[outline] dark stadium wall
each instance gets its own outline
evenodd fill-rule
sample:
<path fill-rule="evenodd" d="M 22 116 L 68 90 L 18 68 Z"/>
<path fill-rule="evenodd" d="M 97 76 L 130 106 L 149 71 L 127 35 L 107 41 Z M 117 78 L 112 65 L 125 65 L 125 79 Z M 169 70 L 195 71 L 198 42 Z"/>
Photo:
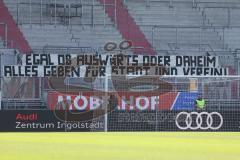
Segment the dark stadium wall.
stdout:
<path fill-rule="evenodd" d="M 12 16 L 9 12 L 7 8 L 2 0 L 0 0 L 0 22 L 6 23 L 7 25 L 8 32 L 7 33 L 8 39 L 7 37 L 8 43 L 8 48 L 13 48 L 20 49 L 18 50 L 22 53 L 31 53 L 32 51 L 32 50 L 27 41 L 24 37 L 22 33 L 18 27 Z M 0 31 L 0 36 L 3 37 L 4 37 L 4 32 Z"/>
<path fill-rule="evenodd" d="M 117 21 L 116 19 L 117 28 L 120 32 L 122 35 L 124 39 L 132 41 L 133 45 L 133 49 L 134 53 L 141 54 L 146 53 L 152 55 L 156 54 L 156 52 L 148 41 L 143 33 L 140 29 L 138 25 L 137 25 L 132 17 L 129 13 L 127 9 L 124 5 L 122 0 L 117 0 L 116 3 L 116 11 L 117 9 L 116 17 Z M 114 7 L 107 5 L 106 6 L 106 12 L 113 22 L 114 20 L 115 22 L 115 11 Z M 115 0 L 97 0 L 101 3 L 104 4 L 114 4 L 115 2 Z"/>

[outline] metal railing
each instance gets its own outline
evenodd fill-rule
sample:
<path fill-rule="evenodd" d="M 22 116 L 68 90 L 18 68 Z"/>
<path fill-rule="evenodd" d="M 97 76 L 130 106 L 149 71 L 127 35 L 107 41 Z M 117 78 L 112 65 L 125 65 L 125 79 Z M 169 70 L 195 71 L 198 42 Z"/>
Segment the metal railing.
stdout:
<path fill-rule="evenodd" d="M 69 2 L 63 3 L 59 2 L 56 0 L 42 0 L 38 1 L 30 0 L 26 4 L 26 1 L 22 2 L 21 0 L 17 0 L 17 3 L 6 3 L 11 7 L 13 7 L 18 11 L 14 14 L 17 24 L 41 24 L 39 25 L 49 24 L 58 25 L 56 24 L 69 25 L 92 25 L 90 26 L 99 25 L 112 25 L 116 24 L 116 13 L 117 15 L 116 6 L 116 1 L 113 3 L 105 3 L 105 0 L 103 4 L 94 2 L 95 0 L 90 1 L 86 1 L 82 0 L 77 3 L 73 3 Z M 112 7 L 114 11 L 114 19 L 107 21 L 106 8 L 110 8 L 108 7 Z M 99 6 L 103 10 L 99 12 Z"/>
<path fill-rule="evenodd" d="M 0 22 L 0 41 L 2 41 L 2 45 L 4 46 L 0 46 L 0 47 L 4 48 L 15 49 L 19 49 L 18 44 L 17 46 L 17 42 L 14 41 L 9 39 L 8 35 L 9 33 L 8 25 L 6 23 L 2 22 Z"/>
<path fill-rule="evenodd" d="M 159 1 L 155 0 L 139 0 L 139 2 L 145 2 L 146 6 L 148 6 L 153 2 L 168 3 L 169 5 L 169 7 L 173 7 L 175 5 L 173 4 L 180 3 L 185 3 L 192 4 L 193 7 L 197 7 L 198 4 L 225 4 L 223 5 L 229 4 L 235 6 L 233 5 L 239 4 L 240 6 L 240 3 L 236 1 L 237 2 L 217 2 L 209 0 L 204 0 L 206 1 L 200 0 L 179 0 L 181 1 L 177 0 L 157 0 Z M 126 4 L 132 0 L 124 0 L 125 5 Z"/>
<path fill-rule="evenodd" d="M 176 50 L 180 48 L 178 47 L 185 45 L 186 43 L 181 42 L 181 34 L 182 30 L 195 30 L 195 40 L 197 36 L 198 38 L 198 42 L 194 42 L 188 43 L 188 46 L 190 46 L 194 48 L 198 48 L 199 51 L 205 50 L 208 51 L 213 51 L 217 48 L 217 49 L 224 50 L 228 49 L 228 43 L 226 43 L 225 39 L 226 29 L 230 27 L 235 27 L 240 28 L 240 26 L 235 26 L 231 24 L 232 19 L 231 13 L 232 9 L 240 9 L 240 8 L 236 7 L 222 7 L 228 9 L 227 10 L 227 16 L 226 18 L 222 17 L 223 21 L 227 19 L 226 23 L 222 25 L 217 25 L 212 22 L 211 23 L 210 15 L 206 15 L 206 9 L 212 7 L 207 7 L 203 5 L 206 4 L 216 4 L 216 6 L 217 6 L 218 2 L 205 1 L 191 0 L 175 1 L 177 0 L 158 0 L 160 1 L 153 0 L 149 0 L 143 1 L 144 0 L 138 2 L 146 3 L 146 6 L 151 6 L 151 2 L 153 6 L 157 3 L 153 3 L 153 2 L 164 3 L 169 3 L 169 7 L 173 7 L 173 5 L 178 3 L 181 4 L 187 4 L 191 3 L 193 7 L 197 7 L 199 9 L 199 13 L 203 12 L 202 13 L 202 16 L 199 17 L 199 19 L 202 19 L 202 26 L 175 26 L 171 25 L 167 26 L 162 25 L 158 25 L 151 28 L 151 34 L 152 34 L 149 39 L 150 39 L 152 46 L 157 50 L 159 50 L 159 46 L 160 46 L 164 43 L 160 43 L 160 38 L 161 33 L 158 32 L 159 28 L 164 28 L 168 29 L 171 28 L 172 30 L 171 32 L 175 34 L 174 39 L 166 43 L 170 50 Z M 216 39 L 214 43 L 204 41 L 204 37 L 206 39 L 207 34 L 205 34 L 206 29 L 207 30 L 211 30 L 212 31 L 212 35 L 216 37 L 215 39 Z M 230 4 L 234 6 L 235 4 L 239 4 L 240 6 L 240 3 L 224 2 L 219 2 L 219 4 Z M 126 6 L 131 0 L 125 0 L 124 2 Z M 214 46 L 216 41 L 217 43 L 218 47 L 215 47 Z M 213 7 L 216 8 L 221 8 L 221 7 Z M 144 26 L 146 25 L 142 25 L 140 26 Z M 151 25 L 148 26 L 151 27 Z"/>
<path fill-rule="evenodd" d="M 42 110 L 47 109 L 45 102 L 41 99 L 37 98 L 27 99 L 21 98 L 23 99 L 18 99 L 12 98 L 14 99 L 9 99 L 3 98 L 2 101 L 2 110 L 30 110 L 28 109 L 35 110 Z"/>
<path fill-rule="evenodd" d="M 8 27 L 6 23 L 0 22 L 0 32 L 1 30 L 3 35 L 1 36 L 0 34 L 0 36 L 2 39 L 3 43 L 3 47 L 6 48 L 7 48 L 8 44 Z"/>
<path fill-rule="evenodd" d="M 160 39 L 165 36 L 161 36 L 161 33 L 166 33 L 166 31 L 171 31 L 171 33 L 172 37 L 168 37 L 166 38 L 171 38 L 171 40 L 167 40 L 165 41 L 168 45 L 170 49 L 177 49 L 182 45 L 187 44 L 190 46 L 194 46 L 195 49 L 197 45 L 200 52 L 201 50 L 202 52 L 202 48 L 208 49 L 204 51 L 207 51 L 214 52 L 214 48 L 211 43 L 205 41 L 209 35 L 205 34 L 207 33 L 205 32 L 209 30 L 213 32 L 213 36 L 216 36 L 216 41 L 223 47 L 220 49 L 225 49 L 225 41 L 224 37 L 225 27 L 221 27 L 203 26 L 196 26 L 186 25 L 182 26 L 168 25 L 159 25 L 155 26 L 152 26 L 151 31 L 151 37 L 152 45 L 154 48 L 158 48 L 158 46 L 161 46 Z M 194 35 L 188 35 L 189 37 L 187 38 L 186 38 L 184 33 L 190 33 L 190 32 Z M 224 38 L 222 38 L 218 40 L 218 34 L 219 34 Z M 182 42 L 187 40 L 191 40 L 191 42 L 187 43 Z M 215 33 L 214 34 L 215 31 L 219 31 Z M 190 36 L 194 37 L 192 39 Z M 170 47 L 170 45 L 175 47 Z M 192 40 L 195 39 L 195 41 Z"/>
<path fill-rule="evenodd" d="M 35 51 L 38 52 L 46 54 L 54 54 L 58 53 L 59 55 L 59 53 L 66 54 L 76 54 L 74 53 L 80 54 L 91 53 L 93 54 L 98 52 L 93 48 L 91 47 L 67 47 L 61 46 L 63 47 L 57 46 L 46 46 L 41 50 Z"/>
<path fill-rule="evenodd" d="M 152 0 L 142 0 L 146 5 L 147 6 L 151 6 L 151 3 L 157 2 L 160 3 L 165 3 L 169 4 L 170 9 L 171 8 L 175 5 L 173 4 L 192 4 L 193 9 L 194 8 L 198 8 L 197 7 L 202 9 L 204 13 L 203 12 L 203 17 L 206 17 L 202 20 L 204 20 L 204 24 L 207 24 L 207 20 L 208 22 L 206 15 L 204 16 L 205 11 L 209 9 L 222 9 L 226 10 L 225 24 L 213 24 L 211 25 L 218 26 L 228 26 L 228 27 L 233 26 L 235 26 L 231 24 L 232 20 L 232 11 L 235 10 L 239 10 L 240 8 L 240 2 L 213 2 L 210 0 L 202 1 L 204 0 L 198 1 L 200 0 L 183 0 L 179 1 L 175 0 L 158 0 L 160 1 Z M 124 0 L 125 5 L 128 5 L 126 4 L 132 0 Z M 224 19 L 222 16 L 223 20 L 221 23 L 223 23 Z M 210 21 L 209 24 L 211 24 Z"/>
<path fill-rule="evenodd" d="M 182 1 L 174 0 L 158 0 L 160 1 L 152 0 L 142 0 L 142 2 L 143 2 L 147 5 L 145 6 L 149 6 L 152 4 L 150 3 L 156 2 L 163 3 L 167 3 L 171 9 L 174 5 L 174 4 L 179 3 L 193 4 L 192 5 L 194 8 L 196 5 L 196 0 L 180 0 Z M 132 0 L 124 0 L 124 4 L 126 4 Z"/>
<path fill-rule="evenodd" d="M 203 18 L 204 23 L 202 24 L 206 25 L 215 26 L 234 27 L 240 27 L 240 25 L 236 24 L 234 24 L 233 15 L 234 17 L 233 11 L 235 10 L 239 11 L 239 14 L 237 15 L 240 15 L 240 7 L 221 7 L 217 6 L 215 7 L 203 7 L 203 13 L 205 16 L 205 18 Z M 222 19 L 216 22 L 214 15 L 211 15 L 211 13 L 206 13 L 212 10 L 213 11 L 214 9 L 215 13 L 224 13 L 223 16 L 219 17 Z M 240 21 L 240 18 L 239 19 Z"/>

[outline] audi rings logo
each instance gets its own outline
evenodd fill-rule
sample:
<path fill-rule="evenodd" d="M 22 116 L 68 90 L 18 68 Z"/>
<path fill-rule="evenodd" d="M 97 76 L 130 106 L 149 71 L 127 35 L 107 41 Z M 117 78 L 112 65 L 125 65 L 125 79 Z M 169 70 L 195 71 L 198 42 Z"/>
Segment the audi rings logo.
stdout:
<path fill-rule="evenodd" d="M 201 113 L 195 112 L 189 112 L 191 113 L 185 112 L 181 112 L 177 114 L 175 122 L 177 127 L 182 130 L 188 130 L 186 129 L 195 130 L 199 129 L 203 130 L 207 130 L 209 129 L 213 130 L 217 130 L 221 128 L 223 124 L 223 118 L 221 114 L 217 112 L 210 112 L 212 113 L 204 112 L 199 112 Z"/>

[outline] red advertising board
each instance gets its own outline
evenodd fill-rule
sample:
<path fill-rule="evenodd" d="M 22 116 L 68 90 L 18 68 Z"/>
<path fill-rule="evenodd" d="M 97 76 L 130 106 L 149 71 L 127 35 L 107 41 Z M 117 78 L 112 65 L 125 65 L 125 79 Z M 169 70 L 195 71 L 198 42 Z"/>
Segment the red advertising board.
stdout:
<path fill-rule="evenodd" d="M 71 110 L 83 110 L 81 111 L 92 110 L 97 109 L 97 108 L 106 106 L 108 104 L 109 96 L 111 93 L 104 95 L 98 96 L 96 95 L 92 92 L 84 92 L 80 94 L 82 95 L 76 95 L 66 94 L 55 92 L 49 92 L 48 95 L 48 107 L 52 110 L 58 108 L 56 109 L 61 109 L 65 108 Z M 114 94 L 117 98 L 118 104 L 117 106 L 118 110 L 170 110 L 175 100 L 178 93 L 176 92 L 171 92 L 159 95 L 160 96 L 155 96 L 147 95 L 143 92 L 140 96 L 139 93 L 130 95 L 125 92 L 119 92 L 118 94 Z"/>

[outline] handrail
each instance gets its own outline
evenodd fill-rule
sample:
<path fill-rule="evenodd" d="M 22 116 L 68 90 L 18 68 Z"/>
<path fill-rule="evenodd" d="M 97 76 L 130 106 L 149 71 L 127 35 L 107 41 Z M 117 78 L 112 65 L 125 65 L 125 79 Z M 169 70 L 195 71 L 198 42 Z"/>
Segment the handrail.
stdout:
<path fill-rule="evenodd" d="M 231 15 L 231 11 L 236 9 L 240 10 L 240 7 L 237 7 L 233 6 L 235 7 L 223 6 L 213 6 L 209 7 L 211 6 L 205 6 L 207 7 L 203 7 L 203 12 L 204 12 L 209 9 L 226 9 L 227 11 L 226 17 L 227 15 L 226 19 L 227 17 L 226 27 L 236 27 L 232 25 L 231 24 L 232 20 L 230 19 L 232 19 Z M 215 24 L 214 26 L 216 26 Z"/>
<path fill-rule="evenodd" d="M 147 26 L 157 28 L 188 28 L 203 29 L 215 29 L 213 28 L 217 29 L 221 29 L 228 28 L 230 27 L 222 26 L 204 26 L 188 25 L 153 25 L 155 26 L 151 25 L 140 25 L 143 26 Z M 240 26 L 232 26 L 232 28 L 240 28 Z"/>
<path fill-rule="evenodd" d="M 31 102 L 34 101 L 32 102 L 42 100 L 41 98 L 10 98 L 2 97 L 2 101 L 29 101 Z"/>
<path fill-rule="evenodd" d="M 240 9 L 240 7 L 235 7 L 237 6 L 232 7 L 226 6 L 205 6 L 202 8 L 217 8 L 221 9 L 219 8 L 224 9 Z M 239 4 L 240 6 L 240 3 Z"/>
<path fill-rule="evenodd" d="M 160 3 L 169 3 L 169 7 L 173 7 L 174 3 L 192 3 L 192 6 L 195 7 L 200 5 L 201 4 L 205 4 L 205 3 L 209 4 L 213 3 L 211 4 L 229 4 L 233 6 L 210 6 L 212 7 L 208 6 L 203 6 L 199 7 L 204 9 L 203 10 L 207 8 L 225 8 L 229 10 L 232 9 L 240 9 L 240 1 L 239 3 L 237 2 L 211 2 L 210 0 L 210 2 L 206 0 L 205 2 L 200 2 L 197 0 L 185 1 L 169 0 L 161 0 L 156 2 Z M 157 1 L 155 0 L 146 0 L 145 2 L 147 7 L 148 5 L 149 7 L 149 3 L 151 2 L 155 2 Z M 229 18 L 228 22 L 227 22 L 228 24 L 231 20 L 230 19 L 231 18 L 230 15 L 230 11 L 228 11 L 228 20 Z M 126 0 L 123 2 L 128 3 L 126 2 L 131 0 Z M 238 4 L 239 4 L 239 7 L 235 5 Z M 231 26 L 229 23 L 228 26 Z"/>
<path fill-rule="evenodd" d="M 42 53 L 46 53 L 47 50 L 54 50 L 52 49 L 57 50 L 63 49 L 61 50 L 66 50 L 67 54 L 71 49 L 74 50 L 85 50 L 89 49 L 90 52 L 97 53 L 96 49 L 89 46 L 90 47 L 75 47 L 61 46 L 51 46 L 47 45 L 49 46 L 44 46 L 42 50 Z"/>
<path fill-rule="evenodd" d="M 233 25 L 229 27 L 225 26 L 220 26 L 222 25 L 216 26 L 212 26 L 196 25 L 160 25 L 144 24 L 140 24 L 140 26 L 145 27 L 149 27 L 149 29 L 154 28 L 194 28 L 209 29 L 219 29 L 234 28 L 239 28 L 240 30 L 240 26 L 236 25 L 235 26 Z"/>
<path fill-rule="evenodd" d="M 3 36 L 4 47 L 7 48 L 8 46 L 8 27 L 6 23 L 2 22 L 0 22 L 0 25 L 3 25 L 4 27 L 4 38 Z"/>
<path fill-rule="evenodd" d="M 230 4 L 234 5 L 239 4 L 240 6 L 240 3 L 238 2 L 212 2 L 209 0 L 207 0 L 203 2 L 201 2 L 203 1 L 199 2 L 196 0 L 195 1 L 195 3 L 200 4 Z"/>
<path fill-rule="evenodd" d="M 202 46 L 205 45 L 209 47 L 211 52 L 215 52 L 213 48 L 210 44 L 203 44 L 202 41 L 202 37 L 203 31 L 201 30 L 208 29 L 215 29 L 213 30 L 219 29 L 223 30 L 223 36 L 224 34 L 225 28 L 228 28 L 224 26 L 215 26 L 217 27 L 209 26 L 200 26 L 184 25 L 154 25 L 156 26 L 152 26 L 152 40 L 154 45 L 154 41 L 153 41 L 155 36 L 157 35 L 153 33 L 155 33 L 157 29 L 175 29 L 176 35 L 176 39 L 174 44 L 175 44 L 177 48 L 178 44 L 181 44 L 178 41 L 178 36 L 179 30 L 184 29 L 196 29 L 196 33 L 199 34 L 199 43 L 196 45 L 199 45 L 199 51 L 200 51 Z M 223 43 L 223 49 L 226 47 L 224 47 L 225 45 L 224 38 L 222 39 Z"/>
<path fill-rule="evenodd" d="M 240 4 L 240 3 L 236 2 L 212 2 L 214 1 L 211 2 L 211 0 L 207 0 L 203 2 L 204 1 L 200 1 L 200 2 L 197 0 L 180 0 L 182 1 L 176 0 L 158 0 L 157 2 L 164 3 L 169 2 L 178 3 L 216 3 L 231 4 Z M 150 1 L 155 2 L 157 1 L 155 0 L 141 0 L 143 1 L 147 2 L 145 1 L 152 2 Z M 127 1 L 132 1 L 130 0 L 124 0 L 125 3 L 127 3 Z"/>
<path fill-rule="evenodd" d="M 182 49 L 178 50 L 172 49 L 166 49 L 168 50 L 164 49 L 166 50 L 162 49 L 159 49 L 155 50 L 159 53 L 170 52 L 178 51 L 185 52 L 200 53 L 203 53 L 210 52 L 212 51 L 206 51 L 192 50 L 188 50 Z M 214 50 L 215 53 L 225 54 L 226 53 L 231 55 L 233 52 L 228 50 Z"/>
<path fill-rule="evenodd" d="M 91 25 L 94 27 L 96 23 L 94 19 L 96 13 L 94 13 L 96 9 L 95 8 L 95 7 L 100 6 L 106 9 L 106 7 L 114 7 L 115 13 L 116 15 L 116 2 L 114 3 L 109 3 L 109 2 L 102 4 L 94 3 L 94 0 L 93 1 L 88 3 L 84 3 L 81 1 L 77 3 L 64 1 L 66 2 L 62 3 L 55 0 L 49 1 L 49 3 L 42 0 L 39 2 L 34 2 L 33 0 L 29 0 L 29 2 L 21 2 L 17 0 L 17 4 L 15 3 L 7 3 L 10 4 L 15 4 L 17 9 L 16 17 L 17 23 L 18 24 L 52 24 L 56 25 L 58 24 L 69 25 L 69 26 L 73 24 L 83 25 Z M 88 13 L 88 10 L 92 11 L 91 12 L 91 18 L 90 20 L 91 24 L 89 24 L 88 19 L 86 23 L 86 24 L 82 20 L 84 17 L 81 16 L 86 15 L 82 12 L 84 11 Z M 100 19 L 100 23 L 104 25 L 106 25 L 105 12 L 104 10 L 104 17 Z M 25 15 L 23 16 L 27 16 L 27 20 L 25 17 L 22 20 L 22 10 L 25 12 L 29 12 L 29 14 Z M 40 9 L 40 13 L 35 13 L 34 10 L 36 8 Z M 44 17 L 44 13 L 42 12 L 49 12 L 47 18 Z M 116 23 L 116 17 L 113 23 L 113 24 Z M 72 18 L 76 18 L 73 22 Z M 74 16 L 72 16 L 73 11 L 74 12 Z M 80 18 L 77 19 L 77 17 L 81 17 Z M 34 15 L 39 14 L 36 16 Z"/>
<path fill-rule="evenodd" d="M 70 4 L 71 5 L 75 7 L 79 6 L 80 8 L 80 4 L 82 6 L 92 6 L 93 4 L 89 4 L 79 3 L 75 4 L 77 3 L 56 3 L 58 5 L 55 6 L 59 7 Z M 29 4 L 34 5 L 47 5 L 47 6 L 55 4 L 55 3 L 47 3 L 31 2 L 32 3 L 28 2 L 22 2 L 18 3 L 18 4 L 22 5 L 20 4 L 31 5 Z M 106 3 L 105 6 L 114 6 L 114 4 L 112 3 Z M 103 6 L 103 4 L 94 4 L 95 7 L 96 6 Z M 10 4 L 17 4 L 15 3 L 7 3 Z M 55 7 L 54 5 L 53 7 Z"/>
<path fill-rule="evenodd" d="M 206 43 L 207 44 L 203 43 L 199 44 L 187 43 L 179 43 L 177 44 L 183 45 L 197 46 L 200 46 L 198 45 L 202 46 L 206 46 L 211 50 L 206 50 L 209 52 L 213 52 L 215 55 L 215 52 L 211 45 Z M 178 45 L 175 43 L 168 43 L 169 45 L 172 44 L 176 45 L 176 46 Z M 175 50 L 177 49 L 173 50 L 171 51 L 177 51 Z M 190 49 L 189 51 L 191 51 Z"/>
<path fill-rule="evenodd" d="M 161 3 L 169 3 L 169 7 L 173 7 L 173 4 L 176 3 L 185 3 L 192 4 L 193 7 L 195 7 L 199 4 L 229 4 L 234 5 L 239 4 L 240 6 L 240 3 L 236 2 L 211 2 L 211 0 L 207 0 L 203 2 L 204 1 L 199 2 L 198 0 L 193 0 L 189 1 L 185 0 L 186 1 L 170 0 L 161 0 L 157 1 L 157 2 Z M 156 0 L 145 0 L 146 5 L 148 5 L 152 2 L 156 2 L 156 1 Z M 124 4 L 127 4 L 128 1 L 132 1 L 130 0 L 124 0 Z"/>

